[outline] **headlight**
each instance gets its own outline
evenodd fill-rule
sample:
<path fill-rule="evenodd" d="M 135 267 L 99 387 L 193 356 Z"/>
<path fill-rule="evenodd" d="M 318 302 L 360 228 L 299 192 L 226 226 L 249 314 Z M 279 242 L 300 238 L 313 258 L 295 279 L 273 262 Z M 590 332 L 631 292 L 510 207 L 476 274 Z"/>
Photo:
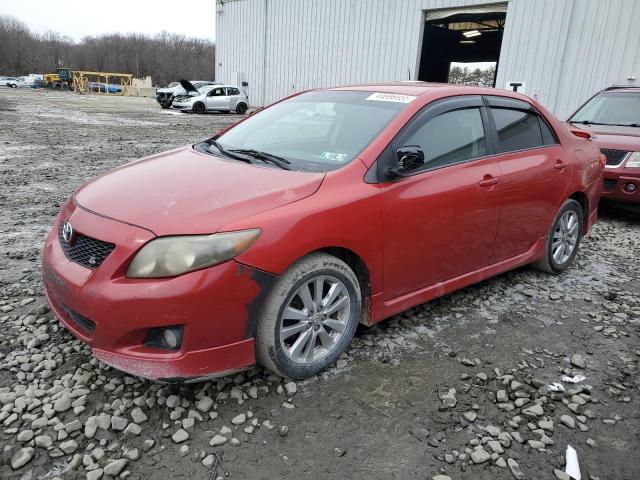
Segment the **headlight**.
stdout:
<path fill-rule="evenodd" d="M 624 166 L 628 167 L 635 168 L 640 168 L 640 151 L 637 151 L 632 153 L 628 159 L 626 165 Z"/>
<path fill-rule="evenodd" d="M 149 278 L 170 277 L 218 264 L 231 259 L 242 253 L 251 246 L 261 233 L 259 229 L 214 234 L 210 235 L 193 235 L 162 237 L 148 243 L 136 254 L 127 271 L 126 276 L 136 278 Z"/>

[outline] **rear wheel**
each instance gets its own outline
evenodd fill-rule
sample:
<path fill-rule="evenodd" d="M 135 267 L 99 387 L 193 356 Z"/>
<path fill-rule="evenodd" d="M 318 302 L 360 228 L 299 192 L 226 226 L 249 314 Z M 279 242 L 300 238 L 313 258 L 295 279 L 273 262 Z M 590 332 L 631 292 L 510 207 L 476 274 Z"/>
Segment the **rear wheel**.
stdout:
<path fill-rule="evenodd" d="M 581 205 L 576 200 L 568 199 L 562 206 L 555 218 L 547 239 L 546 256 L 533 264 L 533 266 L 538 269 L 549 273 L 556 274 L 560 273 L 567 269 L 573 262 L 577 254 L 578 248 L 582 237 L 584 217 Z"/>
<path fill-rule="evenodd" d="M 303 258 L 291 267 L 279 280 L 269 295 L 258 323 L 255 340 L 256 356 L 259 363 L 282 376 L 297 379 L 304 379 L 316 374 L 334 363 L 347 348 L 353 336 L 361 314 L 361 298 L 358 280 L 348 265 L 335 257 L 324 253 L 315 253 Z"/>
<path fill-rule="evenodd" d="M 199 102 L 198 102 L 194 104 L 192 108 L 193 112 L 197 114 L 201 114 L 205 112 L 205 106 L 203 103 Z"/>
<path fill-rule="evenodd" d="M 237 105 L 236 109 L 236 113 L 243 115 L 247 112 L 247 105 L 243 103 L 241 103 Z"/>

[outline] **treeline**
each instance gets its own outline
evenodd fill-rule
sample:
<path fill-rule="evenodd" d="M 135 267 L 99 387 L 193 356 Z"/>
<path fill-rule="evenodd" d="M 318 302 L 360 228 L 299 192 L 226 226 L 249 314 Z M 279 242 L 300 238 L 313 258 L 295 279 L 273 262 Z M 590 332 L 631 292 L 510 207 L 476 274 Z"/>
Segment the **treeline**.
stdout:
<path fill-rule="evenodd" d="M 473 70 L 466 67 L 455 66 L 450 69 L 449 76 L 449 83 L 469 85 L 474 85 L 488 87 L 493 87 L 493 84 L 496 72 L 495 65 L 485 69 L 477 68 Z"/>
<path fill-rule="evenodd" d="M 215 80 L 215 44 L 207 39 L 192 38 L 182 35 L 163 32 L 153 37 L 139 34 L 108 34 L 84 37 L 80 42 L 75 42 L 70 38 L 55 32 L 50 32 L 40 35 L 34 33 L 22 22 L 11 16 L 0 16 L 0 75 L 11 76 L 20 76 L 32 73 L 52 73 L 59 67 L 68 67 L 74 70 L 126 73 L 130 73 L 137 77 L 151 76 L 153 84 L 162 86 L 182 78 L 190 79 Z"/>

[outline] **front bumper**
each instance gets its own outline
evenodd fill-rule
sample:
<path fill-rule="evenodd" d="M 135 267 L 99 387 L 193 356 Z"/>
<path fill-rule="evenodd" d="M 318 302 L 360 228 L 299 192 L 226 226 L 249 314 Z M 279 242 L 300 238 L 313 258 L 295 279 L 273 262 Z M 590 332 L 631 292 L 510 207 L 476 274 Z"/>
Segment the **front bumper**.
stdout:
<path fill-rule="evenodd" d="M 172 105 L 173 108 L 181 110 L 192 110 L 193 106 L 193 104 L 189 103 L 183 103 L 175 102 L 174 100 L 174 103 Z"/>
<path fill-rule="evenodd" d="M 46 242 L 43 253 L 43 274 L 45 293 L 53 310 L 66 328 L 90 347 L 97 358 L 118 369 L 137 376 L 162 381 L 187 381 L 215 377 L 250 367 L 255 363 L 253 331 L 262 301 L 276 277 L 233 261 L 173 278 L 157 279 L 130 279 L 125 276 L 126 269 L 137 249 L 155 237 L 150 231 L 86 212 L 69 201 L 58 217 Z M 116 244 L 115 248 L 99 267 L 91 270 L 68 259 L 61 247 L 58 232 L 60 222 L 69 220 L 77 233 Z M 183 325 L 183 338 L 180 350 L 169 350 L 144 346 L 144 338 L 151 328 Z"/>
<path fill-rule="evenodd" d="M 619 202 L 640 204 L 640 169 L 622 168 L 614 168 L 616 169 L 607 168 L 604 172 L 603 188 L 602 190 L 601 199 L 614 202 Z M 635 191 L 631 192 L 625 191 L 625 186 L 630 183 L 635 185 Z"/>

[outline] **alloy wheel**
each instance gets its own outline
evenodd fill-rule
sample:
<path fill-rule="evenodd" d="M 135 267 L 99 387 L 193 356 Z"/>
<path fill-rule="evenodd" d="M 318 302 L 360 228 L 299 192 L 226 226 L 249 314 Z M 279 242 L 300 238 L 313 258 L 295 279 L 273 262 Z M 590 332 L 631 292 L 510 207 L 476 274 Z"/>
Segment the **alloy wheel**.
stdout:
<path fill-rule="evenodd" d="M 351 296 L 345 284 L 333 275 L 319 274 L 308 279 L 297 289 L 282 312 L 278 323 L 280 344 L 286 356 L 295 363 L 306 364 L 318 361 L 333 351 L 346 330 L 351 312 Z"/>
<path fill-rule="evenodd" d="M 569 210 L 563 214 L 557 223 L 553 236 L 552 243 L 552 256 L 555 263 L 560 265 L 565 263 L 571 256 L 575 250 L 579 234 L 579 220 L 576 212 Z"/>

